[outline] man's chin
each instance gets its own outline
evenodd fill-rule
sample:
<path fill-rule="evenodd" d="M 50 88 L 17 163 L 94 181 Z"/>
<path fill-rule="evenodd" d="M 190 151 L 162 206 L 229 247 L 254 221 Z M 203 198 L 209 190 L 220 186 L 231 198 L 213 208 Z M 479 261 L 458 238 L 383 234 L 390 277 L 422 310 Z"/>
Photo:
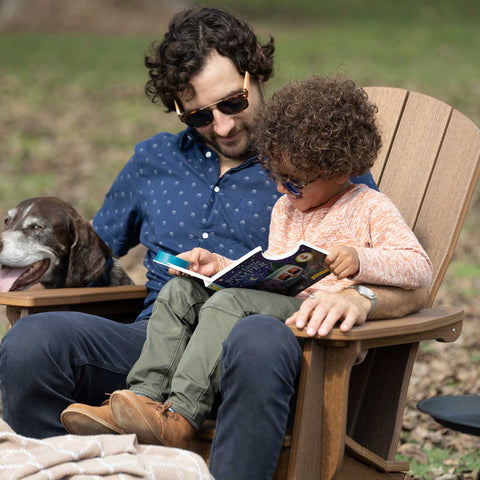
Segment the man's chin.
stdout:
<path fill-rule="evenodd" d="M 253 145 L 249 142 L 245 141 L 234 145 L 225 145 L 218 142 L 213 142 L 212 146 L 220 155 L 226 158 L 233 160 L 241 160 L 243 161 L 249 158 L 253 155 Z"/>
<path fill-rule="evenodd" d="M 211 137 L 201 135 L 205 143 L 215 150 L 219 155 L 232 160 L 244 161 L 252 156 L 253 148 L 252 143 L 249 138 L 247 131 L 243 130 L 244 134 L 240 136 L 237 140 L 233 142 L 226 139 L 223 140 L 218 137 L 211 138 Z"/>
<path fill-rule="evenodd" d="M 230 160 L 233 160 L 244 161 L 251 157 L 251 150 L 250 148 L 246 149 L 245 148 L 241 149 L 217 149 L 220 155 Z"/>

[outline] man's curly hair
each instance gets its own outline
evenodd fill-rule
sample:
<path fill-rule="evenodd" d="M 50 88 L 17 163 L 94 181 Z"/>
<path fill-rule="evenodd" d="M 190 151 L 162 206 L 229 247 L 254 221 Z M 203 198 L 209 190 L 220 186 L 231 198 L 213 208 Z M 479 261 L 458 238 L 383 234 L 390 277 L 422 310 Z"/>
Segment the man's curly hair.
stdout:
<path fill-rule="evenodd" d="M 274 41 L 272 36 L 265 45 L 261 45 L 253 31 L 249 25 L 224 11 L 213 8 L 194 8 L 177 13 L 170 22 L 169 29 L 161 43 L 155 42 L 151 44 L 149 54 L 145 58 L 145 65 L 148 69 L 150 80 L 146 83 L 145 92 L 154 104 L 160 99 L 170 112 L 174 109 L 174 101 L 180 92 L 194 93 L 189 80 L 201 70 L 211 52 L 215 50 L 221 55 L 231 59 L 241 74 L 248 70 L 253 78 L 261 77 L 264 82 L 273 75 L 273 65 Z"/>
<path fill-rule="evenodd" d="M 344 176 L 358 176 L 368 171 L 375 161 L 382 142 L 375 121 L 376 106 L 370 103 L 364 90 L 356 87 L 354 82 L 339 75 L 331 76 L 313 76 L 306 79 L 288 84 L 276 92 L 260 112 L 252 134 L 264 166 L 274 174 L 280 175 L 284 172 L 291 172 L 290 178 L 304 184 L 318 177 L 327 180 Z"/>

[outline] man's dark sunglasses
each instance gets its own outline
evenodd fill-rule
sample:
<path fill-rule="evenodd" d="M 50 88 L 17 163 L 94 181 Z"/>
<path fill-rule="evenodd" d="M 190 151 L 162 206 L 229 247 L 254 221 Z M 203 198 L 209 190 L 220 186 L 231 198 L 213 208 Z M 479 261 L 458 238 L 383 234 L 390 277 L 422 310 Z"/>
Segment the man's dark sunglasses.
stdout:
<path fill-rule="evenodd" d="M 220 100 L 200 109 L 194 110 L 188 112 L 182 113 L 176 100 L 174 100 L 176 112 L 181 121 L 194 128 L 202 127 L 208 125 L 213 122 L 214 118 L 212 108 L 216 107 L 221 113 L 229 115 L 235 115 L 245 110 L 249 105 L 248 101 L 249 83 L 249 72 L 246 70 L 244 78 L 244 84 L 242 92 Z"/>

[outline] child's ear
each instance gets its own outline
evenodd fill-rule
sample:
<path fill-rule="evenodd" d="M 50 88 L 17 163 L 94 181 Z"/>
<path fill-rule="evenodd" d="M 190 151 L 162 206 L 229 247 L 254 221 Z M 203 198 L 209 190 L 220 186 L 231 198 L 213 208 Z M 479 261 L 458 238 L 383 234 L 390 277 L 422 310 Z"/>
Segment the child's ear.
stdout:
<path fill-rule="evenodd" d="M 343 175 L 345 176 L 338 177 L 335 181 L 337 184 L 342 185 L 346 183 L 349 180 L 350 176 L 348 175 Z"/>

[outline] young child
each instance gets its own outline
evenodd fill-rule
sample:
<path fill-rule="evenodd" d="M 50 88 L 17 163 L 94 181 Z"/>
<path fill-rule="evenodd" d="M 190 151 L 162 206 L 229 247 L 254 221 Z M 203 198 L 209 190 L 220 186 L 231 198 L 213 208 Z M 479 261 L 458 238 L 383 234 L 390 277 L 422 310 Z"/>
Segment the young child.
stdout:
<path fill-rule="evenodd" d="M 339 291 L 359 283 L 389 285 L 409 289 L 427 288 L 433 275 L 430 260 L 399 212 L 386 196 L 363 185 L 351 185 L 349 177 L 363 174 L 371 167 L 381 145 L 374 118 L 376 109 L 368 100 L 365 92 L 343 77 L 314 77 L 287 85 L 275 94 L 260 114 L 254 137 L 265 167 L 283 195 L 273 208 L 267 253 L 277 255 L 291 250 L 302 240 L 329 251 L 326 261 L 332 273 L 295 297 L 247 289 L 225 289 L 214 293 L 195 278 L 179 276 L 167 283 L 158 295 L 148 327 L 146 342 L 140 357 L 127 378 L 128 390 L 118 390 L 111 395 L 109 404 L 97 408 L 74 403 L 62 413 L 62 422 L 69 432 L 81 434 L 106 433 L 136 433 L 140 443 L 159 444 L 185 448 L 211 409 L 218 390 L 222 344 L 235 324 L 248 315 L 260 313 L 303 326 L 297 315 L 302 302 L 308 305 L 307 335 L 327 335 L 330 329 L 315 317 L 315 309 L 322 309 L 314 294 L 320 290 Z M 192 263 L 190 267 L 210 277 L 229 264 L 230 260 L 200 248 L 179 255 Z"/>

